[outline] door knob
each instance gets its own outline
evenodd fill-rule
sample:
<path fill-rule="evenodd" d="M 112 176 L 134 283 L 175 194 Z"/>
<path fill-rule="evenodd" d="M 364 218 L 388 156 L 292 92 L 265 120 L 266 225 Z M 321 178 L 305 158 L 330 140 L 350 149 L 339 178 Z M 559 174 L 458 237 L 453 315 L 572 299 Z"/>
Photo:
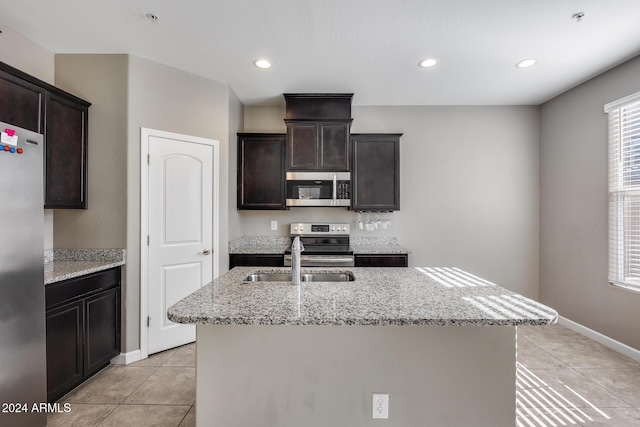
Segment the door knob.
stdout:
<path fill-rule="evenodd" d="M 201 252 L 205 255 L 208 255 L 212 252 L 208 249 L 206 249 Z"/>

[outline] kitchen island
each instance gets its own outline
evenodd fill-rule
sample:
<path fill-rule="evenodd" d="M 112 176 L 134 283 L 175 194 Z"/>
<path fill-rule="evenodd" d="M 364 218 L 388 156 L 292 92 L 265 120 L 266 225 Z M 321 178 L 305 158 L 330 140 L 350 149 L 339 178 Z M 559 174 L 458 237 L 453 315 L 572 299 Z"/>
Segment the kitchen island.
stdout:
<path fill-rule="evenodd" d="M 196 418 L 198 426 L 365 426 L 384 422 L 372 419 L 372 393 L 389 393 L 389 425 L 412 426 L 513 426 L 515 422 L 516 325 L 543 325 L 555 323 L 558 315 L 554 310 L 461 270 L 453 268 L 305 268 L 302 273 L 350 272 L 356 280 L 345 282 L 304 282 L 298 287 L 286 282 L 246 282 L 247 276 L 255 271 L 274 273 L 290 271 L 282 268 L 237 267 L 168 309 L 168 318 L 174 322 L 197 324 L 197 353 Z"/>

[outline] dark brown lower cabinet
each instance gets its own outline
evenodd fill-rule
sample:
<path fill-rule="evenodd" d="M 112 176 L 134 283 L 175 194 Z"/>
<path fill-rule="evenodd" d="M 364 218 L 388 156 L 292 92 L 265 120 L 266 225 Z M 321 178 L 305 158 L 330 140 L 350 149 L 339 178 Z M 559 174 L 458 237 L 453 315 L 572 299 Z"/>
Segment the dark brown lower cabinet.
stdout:
<path fill-rule="evenodd" d="M 355 254 L 355 267 L 408 267 L 408 255 L 404 254 L 387 254 L 365 255 L 361 255 Z"/>
<path fill-rule="evenodd" d="M 108 365 L 111 359 L 120 353 L 121 321 L 120 285 L 121 269 L 118 267 L 108 270 L 48 285 L 45 287 L 46 305 L 47 397 L 49 402 L 54 402 L 104 367 Z"/>
<path fill-rule="evenodd" d="M 263 266 L 284 267 L 284 254 L 229 254 L 229 269 L 233 268 L 237 266 Z"/>
<path fill-rule="evenodd" d="M 46 337 L 47 375 L 47 397 L 49 402 L 55 401 L 82 382 L 84 374 L 83 359 L 83 341 L 82 337 L 83 329 L 83 301 L 76 301 L 52 310 L 48 310 L 46 314 L 46 326 L 47 330 Z"/>

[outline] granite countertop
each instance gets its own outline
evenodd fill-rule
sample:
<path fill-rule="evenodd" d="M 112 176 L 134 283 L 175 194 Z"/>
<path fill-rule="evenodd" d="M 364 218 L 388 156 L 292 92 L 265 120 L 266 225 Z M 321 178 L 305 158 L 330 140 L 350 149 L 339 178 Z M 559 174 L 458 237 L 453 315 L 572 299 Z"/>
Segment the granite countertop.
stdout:
<path fill-rule="evenodd" d="M 290 237 L 249 236 L 233 240 L 229 242 L 229 254 L 284 254 L 286 250 L 290 248 Z M 393 237 L 367 237 L 353 236 L 350 238 L 351 248 L 355 254 L 409 254 L 410 251 L 399 245 L 397 238 Z"/>
<path fill-rule="evenodd" d="M 254 236 L 250 236 L 233 240 L 229 242 L 229 254 L 284 254 L 286 249 L 290 248 L 290 238 L 286 237 Z"/>
<path fill-rule="evenodd" d="M 123 265 L 125 264 L 125 249 L 54 249 L 45 251 L 44 276 L 45 285 L 54 283 L 92 273 Z"/>
<path fill-rule="evenodd" d="M 168 309 L 168 318 L 174 322 L 191 324 L 286 325 L 407 325 L 470 326 L 540 325 L 555 323 L 558 315 L 555 310 L 456 268 L 303 268 L 302 272 L 352 272 L 356 279 L 351 282 L 303 282 L 299 287 L 287 282 L 243 282 L 244 277 L 253 272 L 291 272 L 288 268 L 266 267 L 237 267 L 177 303 Z"/>
<path fill-rule="evenodd" d="M 351 236 L 350 241 L 351 247 L 355 254 L 410 254 L 409 250 L 399 245 L 398 239 L 394 237 L 385 237 Z"/>

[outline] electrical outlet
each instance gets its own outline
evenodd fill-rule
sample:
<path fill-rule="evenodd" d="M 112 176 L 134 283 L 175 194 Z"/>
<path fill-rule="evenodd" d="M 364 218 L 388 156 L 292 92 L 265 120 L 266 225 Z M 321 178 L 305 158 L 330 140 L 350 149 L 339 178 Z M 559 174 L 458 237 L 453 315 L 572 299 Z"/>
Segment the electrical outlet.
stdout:
<path fill-rule="evenodd" d="M 372 400 L 372 418 L 377 419 L 389 419 L 389 394 L 384 394 L 374 393 Z"/>
<path fill-rule="evenodd" d="M 272 220 L 271 223 L 271 231 L 277 231 L 278 229 L 278 225 L 277 220 Z"/>

